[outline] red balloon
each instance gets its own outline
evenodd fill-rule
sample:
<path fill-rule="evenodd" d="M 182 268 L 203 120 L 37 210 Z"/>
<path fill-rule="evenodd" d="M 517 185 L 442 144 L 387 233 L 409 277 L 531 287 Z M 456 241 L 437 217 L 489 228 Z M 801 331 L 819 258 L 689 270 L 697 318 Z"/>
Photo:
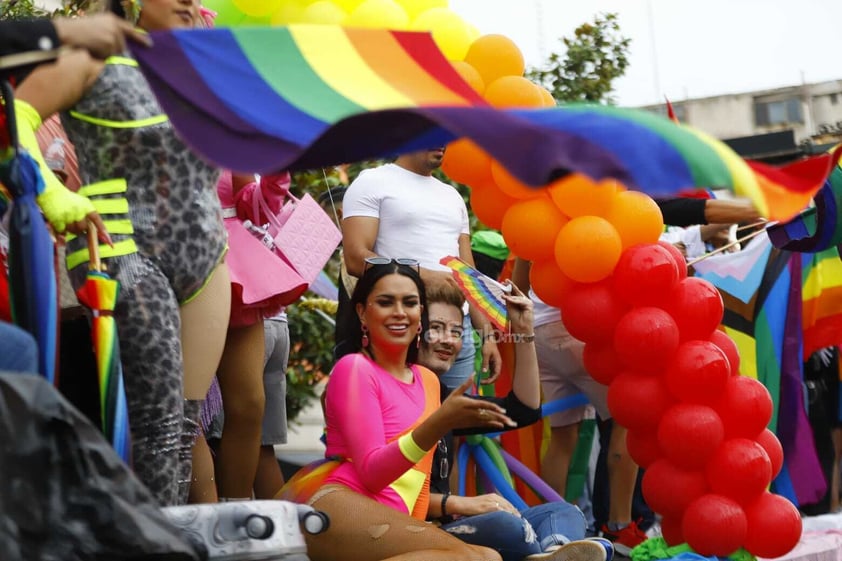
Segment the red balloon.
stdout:
<path fill-rule="evenodd" d="M 735 438 L 724 441 L 709 460 L 706 466 L 707 479 L 712 490 L 716 493 L 733 499 L 741 504 L 746 504 L 754 500 L 765 491 L 771 481 L 772 468 L 770 459 L 761 445 L 754 441 L 744 438 Z"/>
<path fill-rule="evenodd" d="M 675 546 L 684 543 L 685 541 L 682 530 L 682 522 L 683 516 L 668 516 L 664 515 L 662 518 L 660 523 L 662 535 L 668 546 Z"/>
<path fill-rule="evenodd" d="M 798 511 L 792 503 L 783 497 L 765 491 L 759 498 L 744 508 L 748 524 L 748 529 L 743 545 L 746 550 L 757 557 L 771 558 L 782 557 L 791 551 L 799 542 L 802 532 L 802 520 Z"/>
<path fill-rule="evenodd" d="M 680 344 L 665 372 L 664 377 L 668 390 L 677 399 L 684 402 L 714 405 L 721 395 L 730 376 L 730 368 L 725 354 L 715 345 L 708 341 L 692 340 Z"/>
<path fill-rule="evenodd" d="M 725 354 L 729 362 L 731 375 L 734 376 L 739 375 L 739 370 L 740 360 L 738 348 L 734 340 L 724 332 L 717 329 L 711 334 L 710 341 L 719 347 Z"/>
<path fill-rule="evenodd" d="M 593 343 L 602 344 L 612 341 L 616 325 L 627 309 L 629 307 L 618 299 L 610 282 L 606 280 L 601 282 L 577 284 L 570 288 L 562 298 L 560 308 L 563 322 L 569 333 L 574 337 L 586 343 Z"/>
<path fill-rule="evenodd" d="M 614 289 L 621 298 L 633 306 L 656 306 L 664 300 L 678 281 L 678 268 L 668 250 L 657 244 L 641 244 L 630 247 L 621 254 L 614 271 Z"/>
<path fill-rule="evenodd" d="M 657 243 L 661 246 L 668 250 L 676 264 L 679 276 L 678 277 L 679 281 L 687 278 L 687 270 L 686 259 L 680 250 L 674 245 L 660 239 Z"/>
<path fill-rule="evenodd" d="M 715 408 L 722 420 L 725 430 L 725 434 L 727 438 L 740 437 L 754 439 L 765 429 L 771 419 L 773 408 L 772 398 L 769 392 L 763 384 L 752 378 L 744 376 L 731 376 L 727 381 L 723 392 Z"/>
<path fill-rule="evenodd" d="M 657 244 L 642 244 L 628 248 L 622 253 L 613 273 L 614 290 L 621 299 L 634 306 L 644 306 L 657 305 L 663 301 L 678 281 L 678 268 L 668 250 Z"/>
<path fill-rule="evenodd" d="M 677 348 L 679 343 L 679 334 L 677 325 L 670 314 L 659 308 L 653 307 L 638 307 L 630 310 L 620 319 L 614 331 L 614 346 L 618 355 L 625 365 L 641 372 L 659 373 L 670 359 Z"/>
<path fill-rule="evenodd" d="M 629 454 L 636 464 L 642 468 L 647 468 L 662 456 L 657 439 L 656 433 L 652 432 L 640 430 L 628 430 L 626 436 L 626 445 Z"/>
<path fill-rule="evenodd" d="M 654 511 L 667 516 L 680 517 L 691 503 L 710 491 L 703 471 L 689 471 L 678 467 L 668 460 L 662 458 L 655 461 L 645 470 L 642 480 L 641 488 L 645 501 Z"/>
<path fill-rule="evenodd" d="M 662 415 L 672 404 L 672 399 L 662 381 L 657 377 L 625 371 L 616 376 L 608 388 L 607 399 L 608 408 L 615 421 L 622 426 L 632 430 L 643 430 L 654 431 L 657 427 Z"/>
<path fill-rule="evenodd" d="M 760 433 L 755 441 L 766 451 L 771 463 L 771 479 L 774 480 L 780 472 L 783 464 L 784 455 L 781 443 L 775 434 L 767 428 Z"/>
<path fill-rule="evenodd" d="M 594 343 L 586 343 L 583 350 L 583 360 L 584 366 L 587 371 L 596 381 L 605 385 L 609 385 L 622 369 L 621 362 L 612 345 L 598 345 Z"/>
<path fill-rule="evenodd" d="M 703 279 L 694 277 L 689 277 L 677 283 L 668 297 L 665 308 L 672 316 L 679 328 L 682 341 L 697 339 L 706 340 L 710 338 L 713 332 L 721 322 L 724 311 L 724 306 L 721 295 L 711 283 Z"/>
<path fill-rule="evenodd" d="M 710 407 L 696 404 L 678 403 L 665 411 L 659 424 L 657 434 L 660 449 L 675 465 L 689 470 L 702 469 L 723 441 L 724 433 L 722 422 L 716 412 Z"/>
<path fill-rule="evenodd" d="M 743 543 L 746 538 L 748 525 L 746 514 L 738 504 L 729 498 L 714 494 L 707 494 L 697 499 L 690 504 L 684 513 L 682 521 L 682 532 L 686 541 L 695 552 L 701 555 L 726 557 L 735 552 Z"/>

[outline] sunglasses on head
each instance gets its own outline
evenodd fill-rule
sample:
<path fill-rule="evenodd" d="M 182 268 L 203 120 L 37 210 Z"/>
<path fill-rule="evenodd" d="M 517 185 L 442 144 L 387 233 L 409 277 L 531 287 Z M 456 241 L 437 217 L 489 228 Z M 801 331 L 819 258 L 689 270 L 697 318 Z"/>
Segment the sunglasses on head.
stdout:
<path fill-rule="evenodd" d="M 388 265 L 393 263 L 400 266 L 415 267 L 420 275 L 420 263 L 418 260 L 411 258 L 397 258 L 393 259 L 387 257 L 375 256 L 365 258 L 365 270 L 372 266 L 379 266 Z"/>

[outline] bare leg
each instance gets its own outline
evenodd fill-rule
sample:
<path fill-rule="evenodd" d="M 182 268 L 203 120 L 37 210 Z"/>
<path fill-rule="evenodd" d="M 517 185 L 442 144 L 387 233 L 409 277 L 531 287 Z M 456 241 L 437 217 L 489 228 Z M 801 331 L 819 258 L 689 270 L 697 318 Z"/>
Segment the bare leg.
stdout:
<path fill-rule="evenodd" d="M 842 427 L 835 427 L 831 429 L 831 436 L 834 448 L 834 457 L 833 468 L 830 485 L 830 511 L 835 512 L 840 509 L 840 492 L 842 492 L 840 481 L 842 474 L 840 471 L 842 468 L 841 462 L 842 458 Z"/>
<path fill-rule="evenodd" d="M 193 448 L 193 461 L 192 480 L 189 492 L 189 497 L 188 502 L 192 504 L 199 503 L 212 503 L 217 502 L 217 492 L 214 477 L 214 467 L 212 461 L 208 461 L 212 458 L 206 439 L 202 436 L 195 440 Z"/>
<path fill-rule="evenodd" d="M 607 464 L 609 483 L 609 522 L 624 524 L 631 522 L 631 515 L 633 495 L 638 471 L 638 467 L 631 458 L 626 447 L 626 429 L 614 423 L 608 449 Z"/>
<path fill-rule="evenodd" d="M 573 454 L 577 446 L 580 422 L 560 427 L 552 427 L 550 441 L 541 464 L 541 477 L 563 498 L 566 494 L 567 478 Z"/>
<path fill-rule="evenodd" d="M 230 281 L 227 266 L 223 263 L 218 266 L 208 283 L 194 299 L 181 307 L 181 336 L 184 367 L 184 399 L 204 400 L 220 362 L 226 338 L 230 311 Z"/>
<path fill-rule="evenodd" d="M 497 551 L 467 544 L 432 525 L 413 518 L 345 488 L 333 487 L 331 492 L 322 495 L 313 502 L 313 507 L 326 513 L 330 518 L 330 527 L 325 533 L 317 535 L 305 535 L 308 555 L 312 561 L 501 561 Z"/>
<path fill-rule="evenodd" d="M 223 398 L 224 424 L 217 459 L 217 485 L 220 497 L 231 498 L 250 498 L 257 470 L 265 399 L 263 386 L 264 330 L 262 321 L 249 326 L 228 329 L 228 337 L 217 374 Z"/>
<path fill-rule="evenodd" d="M 230 281 L 227 267 L 223 262 L 214 272 L 208 283 L 194 299 L 181 307 L 181 340 L 183 349 L 185 414 L 180 455 L 180 479 L 192 480 L 193 453 L 199 454 L 196 458 L 196 472 L 204 477 L 213 466 L 208 446 L 193 447 L 200 433 L 199 422 L 201 407 L 218 366 L 225 340 L 230 312 Z M 185 491 L 181 499 L 186 499 L 188 495 Z"/>
<path fill-rule="evenodd" d="M 284 484 L 284 478 L 282 473 L 274 450 L 274 446 L 268 445 L 260 447 L 257 473 L 254 484 L 254 494 L 256 499 L 274 499 L 278 492 Z"/>

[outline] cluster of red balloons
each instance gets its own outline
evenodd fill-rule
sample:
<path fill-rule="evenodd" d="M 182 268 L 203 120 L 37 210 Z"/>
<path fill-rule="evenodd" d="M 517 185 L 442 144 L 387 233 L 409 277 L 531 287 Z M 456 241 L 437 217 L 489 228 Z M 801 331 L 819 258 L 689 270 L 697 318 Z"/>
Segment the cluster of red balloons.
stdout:
<path fill-rule="evenodd" d="M 643 480 L 643 494 L 651 508 L 662 515 L 663 536 L 669 545 L 686 542 L 701 555 L 729 556 L 741 547 L 759 557 L 778 557 L 790 551 L 799 541 L 802 526 L 798 511 L 789 501 L 766 490 L 784 462 L 780 442 L 766 427 L 772 416 L 772 399 L 767 389 L 757 380 L 739 375 L 739 356 L 734 342 L 718 329 L 723 315 L 723 302 L 716 288 L 703 279 L 688 277 L 683 255 L 671 245 L 657 240 L 657 235 L 643 243 L 625 242 L 608 276 L 592 273 L 566 288 L 559 301 L 563 320 L 571 335 L 585 342 L 584 362 L 593 377 L 608 386 L 608 406 L 615 420 L 628 429 L 627 444 L 631 457 L 646 470 Z M 569 268 L 566 253 L 555 255 L 562 272 Z M 568 234 L 560 232 L 556 247 Z"/>
<path fill-rule="evenodd" d="M 569 333 L 584 342 L 584 365 L 595 379 L 609 386 L 608 406 L 616 421 L 628 429 L 627 445 L 633 460 L 646 469 L 642 490 L 649 505 L 663 516 L 663 536 L 670 546 L 685 542 L 701 555 L 727 556 L 742 547 L 756 556 L 777 557 L 789 552 L 798 542 L 802 528 L 798 511 L 788 500 L 766 491 L 783 464 L 783 452 L 777 437 L 766 428 L 773 412 L 770 392 L 757 380 L 739 375 L 739 357 L 735 343 L 719 328 L 723 315 L 723 302 L 716 288 L 703 279 L 688 277 L 684 256 L 672 245 L 658 241 L 664 223 L 659 209 L 651 198 L 610 181 L 595 183 L 581 176 L 571 176 L 538 191 L 521 185 L 498 169 L 497 177 L 506 177 L 503 196 L 489 192 L 488 185 L 474 186 L 471 201 L 481 221 L 490 208 L 496 208 L 490 226 L 499 227 L 513 254 L 533 262 L 530 274 L 532 288 L 542 300 L 559 308 Z"/>

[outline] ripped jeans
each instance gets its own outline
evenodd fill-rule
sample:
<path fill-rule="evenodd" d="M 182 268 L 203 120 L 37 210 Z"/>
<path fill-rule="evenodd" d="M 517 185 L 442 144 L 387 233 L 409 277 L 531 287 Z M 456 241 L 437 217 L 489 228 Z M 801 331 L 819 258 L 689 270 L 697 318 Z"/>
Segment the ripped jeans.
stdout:
<path fill-rule="evenodd" d="M 503 511 L 465 517 L 442 525 L 441 529 L 469 544 L 485 546 L 496 550 L 501 554 L 503 561 L 520 561 L 526 556 L 542 552 L 552 545 L 561 545 L 568 542 L 584 539 L 586 527 L 585 517 L 576 506 L 566 502 L 551 502 L 523 510 L 520 517 Z"/>

